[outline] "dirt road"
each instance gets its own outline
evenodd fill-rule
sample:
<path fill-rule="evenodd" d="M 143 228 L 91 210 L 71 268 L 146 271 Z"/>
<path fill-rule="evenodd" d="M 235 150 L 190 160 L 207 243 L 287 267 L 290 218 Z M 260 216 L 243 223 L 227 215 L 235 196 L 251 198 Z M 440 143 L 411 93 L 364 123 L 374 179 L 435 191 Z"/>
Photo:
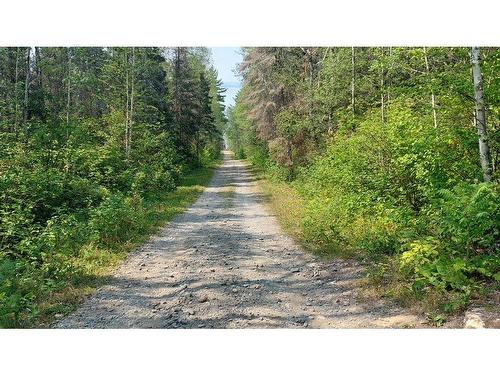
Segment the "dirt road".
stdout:
<path fill-rule="evenodd" d="M 225 153 L 223 165 L 217 170 L 210 185 L 191 208 L 176 218 L 147 243 L 132 254 L 116 272 L 109 284 L 101 288 L 75 312 L 58 323 L 56 327 L 67 328 L 298 328 L 419 327 L 423 319 L 383 302 L 365 303 L 356 301 L 356 281 L 361 275 L 362 269 L 354 263 L 341 260 L 325 262 L 304 251 L 289 237 L 283 233 L 276 219 L 264 205 L 254 178 L 243 162 L 232 159 L 229 153 Z"/>

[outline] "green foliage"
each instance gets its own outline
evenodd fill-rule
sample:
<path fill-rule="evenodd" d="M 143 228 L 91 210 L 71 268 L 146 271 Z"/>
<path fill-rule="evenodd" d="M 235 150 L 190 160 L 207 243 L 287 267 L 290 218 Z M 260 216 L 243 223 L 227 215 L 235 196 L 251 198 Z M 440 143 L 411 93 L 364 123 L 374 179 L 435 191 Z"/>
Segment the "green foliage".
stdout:
<path fill-rule="evenodd" d="M 445 302 L 446 311 L 462 308 L 471 296 L 486 286 L 498 287 L 500 203 L 498 181 L 483 184 L 479 158 L 477 132 L 473 123 L 474 94 L 470 71 L 470 50 L 466 48 L 377 47 L 361 48 L 329 47 L 325 48 L 246 48 L 243 69 L 244 85 L 230 114 L 226 134 L 233 151 L 244 150 L 247 159 L 266 172 L 271 181 L 287 181 L 300 195 L 304 208 L 301 213 L 302 241 L 324 252 L 357 256 L 379 265 L 371 273 L 395 279 L 418 298 L 440 294 Z M 488 137 L 494 166 L 498 165 L 499 148 L 498 113 L 498 48 L 482 48 L 482 62 L 485 98 L 488 109 Z"/>
<path fill-rule="evenodd" d="M 236 158 L 239 159 L 244 159 L 246 158 L 246 154 L 243 148 L 239 148 L 241 149 L 238 149 L 236 154 L 235 155 Z"/>
<path fill-rule="evenodd" d="M 208 168 L 192 170 L 179 182 L 181 186 L 174 192 L 158 191 L 152 192 L 144 198 L 136 195 L 127 197 L 121 193 L 114 193 L 104 198 L 100 204 L 84 213 L 66 214 L 51 218 L 44 227 L 24 238 L 15 246 L 17 257 L 6 251 L 0 252 L 0 327 L 19 327 L 35 325 L 41 319 L 49 319 L 54 314 L 65 310 L 69 307 L 50 300 L 55 295 L 80 286 L 96 285 L 99 276 L 111 265 L 124 256 L 131 247 L 162 224 L 192 204 L 210 180 L 213 170 Z"/>
<path fill-rule="evenodd" d="M 208 58 L 204 49 L 187 50 L 180 70 L 189 72 L 189 78 L 175 76 L 172 69 L 176 62 L 167 60 L 165 51 L 158 48 L 37 48 L 0 48 L 0 92 L 5 101 L 0 101 L 0 258 L 0 327 L 24 327 L 51 320 L 55 313 L 68 311 L 72 291 L 95 284 L 106 268 L 120 260 L 134 244 L 194 201 L 210 177 L 211 169 L 195 170 L 199 165 L 210 166 L 220 157 L 220 128 L 224 125 L 223 98 L 216 71 L 208 65 Z M 183 110 L 189 121 L 182 124 L 175 116 L 171 85 L 183 88 Z M 24 81 L 27 74 L 30 80 L 25 103 Z M 192 181 L 184 181 L 185 174 L 190 174 Z M 14 69 L 17 60 L 19 70 Z M 188 185 L 178 189 L 179 184 Z"/>
<path fill-rule="evenodd" d="M 430 240 L 424 241 L 416 241 L 412 242 L 407 245 L 407 250 L 402 253 L 400 257 L 400 269 L 404 275 L 410 277 L 421 272 L 421 270 L 437 259 L 439 252 L 437 249 L 437 245 Z"/>
<path fill-rule="evenodd" d="M 474 184 L 478 168 L 463 157 L 468 154 L 460 145 L 469 142 L 457 127 L 440 129 L 439 134 L 431 128 L 425 128 L 407 110 L 396 114 L 393 109 L 390 122 L 382 126 L 371 118 L 359 124 L 354 134 L 339 134 L 329 146 L 324 156 L 320 156 L 295 184 L 307 199 L 305 216 L 303 220 L 304 232 L 309 240 L 330 251 L 364 254 L 371 257 L 387 254 L 401 254 L 400 269 L 404 278 L 411 282 L 416 293 L 421 294 L 429 285 L 443 292 L 454 290 L 468 296 L 482 281 L 491 280 L 498 270 L 499 210 L 498 184 Z M 458 183 L 468 169 L 471 183 Z M 487 267 L 476 266 L 486 261 Z M 445 150 L 442 146 L 443 142 L 449 146 Z"/>
<path fill-rule="evenodd" d="M 458 185 L 451 190 L 442 190 L 438 192 L 436 199 L 431 206 L 432 212 L 430 213 L 432 224 L 436 229 L 436 235 L 453 245 L 455 252 L 471 254 L 496 253 L 500 238 L 500 197 L 498 184 L 462 184 Z"/>
<path fill-rule="evenodd" d="M 91 239 L 101 246 L 108 247 L 118 246 L 122 243 L 137 235 L 143 226 L 144 216 L 143 209 L 143 205 L 140 197 L 125 198 L 122 194 L 114 194 L 102 201 L 101 205 L 91 212 L 89 223 L 92 233 Z"/>

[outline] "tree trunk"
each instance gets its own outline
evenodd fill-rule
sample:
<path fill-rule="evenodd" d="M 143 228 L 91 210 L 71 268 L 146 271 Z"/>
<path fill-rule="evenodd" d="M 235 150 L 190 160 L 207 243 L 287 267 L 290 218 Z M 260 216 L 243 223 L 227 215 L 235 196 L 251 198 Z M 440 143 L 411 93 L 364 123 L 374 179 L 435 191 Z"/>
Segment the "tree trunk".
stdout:
<path fill-rule="evenodd" d="M 40 101 L 43 108 L 45 108 L 45 99 L 43 81 L 42 60 L 42 58 L 40 54 L 40 47 L 35 47 L 35 56 L 36 76 L 38 84 L 38 88 L 40 95 Z"/>
<path fill-rule="evenodd" d="M 128 154 L 129 144 L 128 146 L 129 138 L 129 134 L 128 136 L 129 130 L 129 78 L 128 63 L 129 65 L 128 59 L 128 55 L 126 49 L 125 50 L 125 55 L 124 62 L 125 60 L 126 82 L 126 112 L 125 133 L 125 149 L 126 159 L 128 162 Z"/>
<path fill-rule="evenodd" d="M 381 82 L 382 91 L 381 94 L 381 117 L 382 123 L 385 123 L 385 111 L 384 94 L 383 90 L 384 88 L 384 79 L 382 75 Z"/>
<path fill-rule="evenodd" d="M 309 113 L 308 114 L 310 120 L 312 118 L 313 108 L 313 87 L 314 65 L 313 56 L 310 48 L 302 48 L 303 53 L 304 53 L 307 60 L 307 64 L 309 65 L 308 80 L 308 99 L 309 103 L 308 104 L 308 109 Z"/>
<path fill-rule="evenodd" d="M 386 123 L 385 122 L 385 101 L 384 103 L 385 95 L 384 91 L 385 89 L 384 75 L 385 73 L 384 68 L 384 64 L 382 64 L 381 73 L 380 85 L 381 89 L 381 116 L 382 124 Z M 382 57 L 384 60 L 385 56 L 384 49 L 382 46 Z"/>
<path fill-rule="evenodd" d="M 177 135 L 179 141 L 182 146 L 183 144 L 182 133 L 180 123 L 180 114 L 179 91 L 179 87 L 180 65 L 180 47 L 175 48 L 175 60 L 174 83 L 174 102 L 173 109 L 175 118 Z"/>
<path fill-rule="evenodd" d="M 355 116 L 355 51 L 354 47 L 351 47 L 351 60 L 352 64 L 351 77 L 351 101 L 353 117 Z"/>
<path fill-rule="evenodd" d="M 132 47 L 132 62 L 131 85 L 130 108 L 129 118 L 128 145 L 128 150 L 127 159 L 129 159 L 132 145 L 132 139 L 133 121 L 134 99 L 134 94 L 135 72 L 135 47 Z"/>
<path fill-rule="evenodd" d="M 67 77 L 67 92 L 66 113 L 66 137 L 69 138 L 69 127 L 70 109 L 71 87 L 71 51 L 69 46 L 67 49 L 67 66 L 68 70 Z"/>
<path fill-rule="evenodd" d="M 18 80 L 19 60 L 19 47 L 17 47 L 16 50 L 15 74 L 14 85 L 14 94 L 15 110 L 13 130 L 14 133 L 17 132 L 18 112 Z"/>
<path fill-rule="evenodd" d="M 25 124 L 27 120 L 28 114 L 28 103 L 29 95 L 30 75 L 30 61 L 31 47 L 28 47 L 27 62 L 26 69 L 25 90 L 24 100 L 23 119 L 23 124 Z"/>
<path fill-rule="evenodd" d="M 389 105 L 391 94 L 391 75 L 393 68 L 392 51 L 392 47 L 389 47 L 389 58 L 390 64 L 388 68 L 387 77 L 387 101 Z"/>
<path fill-rule="evenodd" d="M 433 117 L 434 127 L 437 128 L 437 117 L 435 101 L 435 97 L 433 89 L 431 87 L 431 104 L 433 115 Z M 431 74 L 430 73 L 430 69 L 428 60 L 427 51 L 426 47 L 423 47 L 425 64 L 426 66 L 427 75 Z"/>
<path fill-rule="evenodd" d="M 476 124 L 479 137 L 479 148 L 480 160 L 482 168 L 484 181 L 487 182 L 491 181 L 492 168 L 491 167 L 491 156 L 488 142 L 487 129 L 486 109 L 485 108 L 483 86 L 480 62 L 480 47 L 472 47 L 471 54 L 472 69 L 475 97 L 475 112 Z"/>

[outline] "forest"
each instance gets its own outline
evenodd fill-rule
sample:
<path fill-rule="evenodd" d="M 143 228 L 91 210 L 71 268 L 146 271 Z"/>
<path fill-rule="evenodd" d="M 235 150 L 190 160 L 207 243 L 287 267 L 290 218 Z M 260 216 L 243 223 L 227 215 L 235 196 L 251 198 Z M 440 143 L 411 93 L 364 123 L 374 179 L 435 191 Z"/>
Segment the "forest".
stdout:
<path fill-rule="evenodd" d="M 0 47 L 0 304 L 0 327 L 46 327 L 73 311 L 83 300 L 108 281 L 108 274 L 171 219 L 194 204 L 220 164 L 225 144 L 239 161 L 250 165 L 283 229 L 309 251 L 325 259 L 353 259 L 366 266 L 366 286 L 378 295 L 427 312 L 436 325 L 475 302 L 492 301 L 500 282 L 500 129 L 500 49 L 491 47 L 254 47 L 242 48 L 243 61 L 237 68 L 243 83 L 234 105 L 225 108 L 225 87 L 211 61 L 210 49 L 202 47 Z M 206 214 L 196 216 L 207 227 L 190 231 L 191 237 L 174 244 L 183 251 L 187 240 L 199 239 L 190 258 L 183 258 L 186 281 L 196 267 L 208 285 L 222 277 L 207 265 L 220 260 L 220 274 L 246 267 L 244 262 L 228 266 L 236 251 L 252 248 L 257 255 L 274 247 L 276 233 L 261 234 L 265 228 L 256 228 L 260 216 L 235 216 L 231 204 L 260 212 L 260 204 L 246 189 L 252 178 L 225 152 L 224 165 L 215 172 L 228 189 L 216 197 L 226 202 L 208 201 Z M 254 287 L 255 304 L 266 304 L 261 290 L 270 285 L 291 291 L 302 269 L 283 260 L 283 275 L 291 269 L 290 283 L 276 283 L 268 271 L 269 282 Z M 162 323 L 174 329 L 202 315 L 215 298 L 209 294 L 199 297 L 200 310 Z M 309 326 L 307 320 L 285 319 L 287 325 Z M 225 296 L 241 295 L 240 305 L 246 298 L 235 286 Z M 221 239 L 217 245 L 203 238 L 203 234 Z M 220 327 L 209 322 L 196 322 L 197 327 Z M 232 322 L 224 317 L 216 323 L 224 328 Z M 171 245 L 158 259 L 167 262 Z M 187 285 L 171 283 L 182 294 Z M 208 259 L 195 255 L 204 246 Z M 255 226 L 244 233 L 245 219 Z M 226 239 L 218 237 L 223 227 L 229 233 Z M 170 277 L 180 274 L 175 263 Z M 254 278 L 241 283 L 248 289 Z M 191 311 L 191 299 L 184 310 Z M 224 280 L 217 288 L 227 288 Z"/>
<path fill-rule="evenodd" d="M 224 91 L 216 71 L 210 63 L 210 51 L 206 48 L 183 48 L 123 47 L 118 48 L 76 47 L 2 47 L 0 51 L 0 221 L 0 327 L 23 327 L 41 324 L 50 317 L 64 312 L 64 306 L 78 301 L 101 275 L 101 270 L 123 259 L 125 250 L 149 234 L 163 221 L 193 201 L 212 172 L 210 168 L 219 158 L 225 121 L 223 99 Z M 182 183 L 188 186 L 173 192 Z"/>
<path fill-rule="evenodd" d="M 297 47 L 278 48 L 243 48 L 244 58 L 239 68 L 244 83 L 234 107 L 229 109 L 226 131 L 230 146 L 237 156 L 249 160 L 268 183 L 266 189 L 283 224 L 305 246 L 325 255 L 360 259 L 368 265 L 370 280 L 380 294 L 410 305 L 423 305 L 427 311 L 432 310 L 437 324 L 446 315 L 462 310 L 473 300 L 487 299 L 498 287 L 500 280 L 500 204 L 498 183 L 500 150 L 500 52 L 499 48 L 431 47 Z"/>

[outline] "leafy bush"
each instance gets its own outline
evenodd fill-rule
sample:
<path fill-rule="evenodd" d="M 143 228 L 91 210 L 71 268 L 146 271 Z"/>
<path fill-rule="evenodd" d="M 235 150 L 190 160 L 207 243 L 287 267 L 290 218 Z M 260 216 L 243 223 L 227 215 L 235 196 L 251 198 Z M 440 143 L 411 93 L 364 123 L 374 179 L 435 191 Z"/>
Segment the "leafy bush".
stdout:
<path fill-rule="evenodd" d="M 500 189 L 498 184 L 494 183 L 488 184 L 483 183 L 479 184 L 461 184 L 450 190 L 440 190 L 433 204 L 429 207 L 432 225 L 435 229 L 436 235 L 451 245 L 455 252 L 468 255 L 485 253 L 498 254 L 500 243 Z"/>
<path fill-rule="evenodd" d="M 123 156 L 122 133 L 116 135 L 88 120 L 67 134 L 59 124 L 40 124 L 30 123 L 29 134 L 20 134 L 18 139 L 10 139 L 0 153 L 0 326 L 19 326 L 38 316 L 38 305 L 43 302 L 40 298 L 63 289 L 71 282 L 86 274 L 85 252 L 95 253 L 98 258 L 107 252 L 120 253 L 119 247 L 145 234 L 149 227 L 144 198 L 174 190 L 178 182 L 182 167 L 170 138 L 165 134 L 156 136 L 145 126 L 138 124 L 132 159 L 128 163 Z"/>
<path fill-rule="evenodd" d="M 460 296 L 454 306 L 459 307 L 484 282 L 494 282 L 498 277 L 500 206 L 498 183 L 477 183 L 479 169 L 471 153 L 476 152 L 475 134 L 456 126 L 448 126 L 444 120 L 439 131 L 425 123 L 426 119 L 413 109 L 415 104 L 409 99 L 404 102 L 392 101 L 387 122 L 382 124 L 379 119 L 380 112 L 368 113 L 353 132 L 350 122 L 339 128 L 334 138 L 328 142 L 325 153 L 316 157 L 312 164 L 299 170 L 299 176 L 292 184 L 301 194 L 305 201 L 305 212 L 302 221 L 303 234 L 306 240 L 326 252 L 356 254 L 361 257 L 381 260 L 388 256 L 396 260 L 401 278 L 410 285 L 417 296 L 422 296 L 431 289 L 440 293 Z M 267 161 L 269 178 L 285 180 L 289 177 L 272 162 Z"/>
<path fill-rule="evenodd" d="M 410 277 L 421 272 L 422 268 L 429 265 L 438 258 L 439 252 L 437 248 L 439 246 L 431 239 L 426 239 L 428 240 L 413 241 L 406 246 L 407 250 L 402 253 L 400 257 L 400 269 L 405 276 Z"/>
<path fill-rule="evenodd" d="M 175 189 L 176 183 L 171 170 L 163 170 L 159 167 L 154 165 L 153 166 L 144 168 L 144 170 L 137 172 L 134 177 L 131 187 L 131 190 L 137 194 L 144 195 L 144 193 L 155 191 L 171 191 Z"/>
<path fill-rule="evenodd" d="M 246 159 L 246 154 L 244 148 L 239 148 L 236 153 L 235 156 L 236 158 L 241 160 L 242 159 Z"/>
<path fill-rule="evenodd" d="M 144 217 L 142 202 L 140 197 L 127 198 L 118 193 L 110 196 L 103 201 L 101 205 L 91 212 L 89 223 L 92 233 L 92 240 L 102 246 L 111 247 L 115 246 L 126 241 L 136 234 L 140 232 L 143 227 Z"/>

